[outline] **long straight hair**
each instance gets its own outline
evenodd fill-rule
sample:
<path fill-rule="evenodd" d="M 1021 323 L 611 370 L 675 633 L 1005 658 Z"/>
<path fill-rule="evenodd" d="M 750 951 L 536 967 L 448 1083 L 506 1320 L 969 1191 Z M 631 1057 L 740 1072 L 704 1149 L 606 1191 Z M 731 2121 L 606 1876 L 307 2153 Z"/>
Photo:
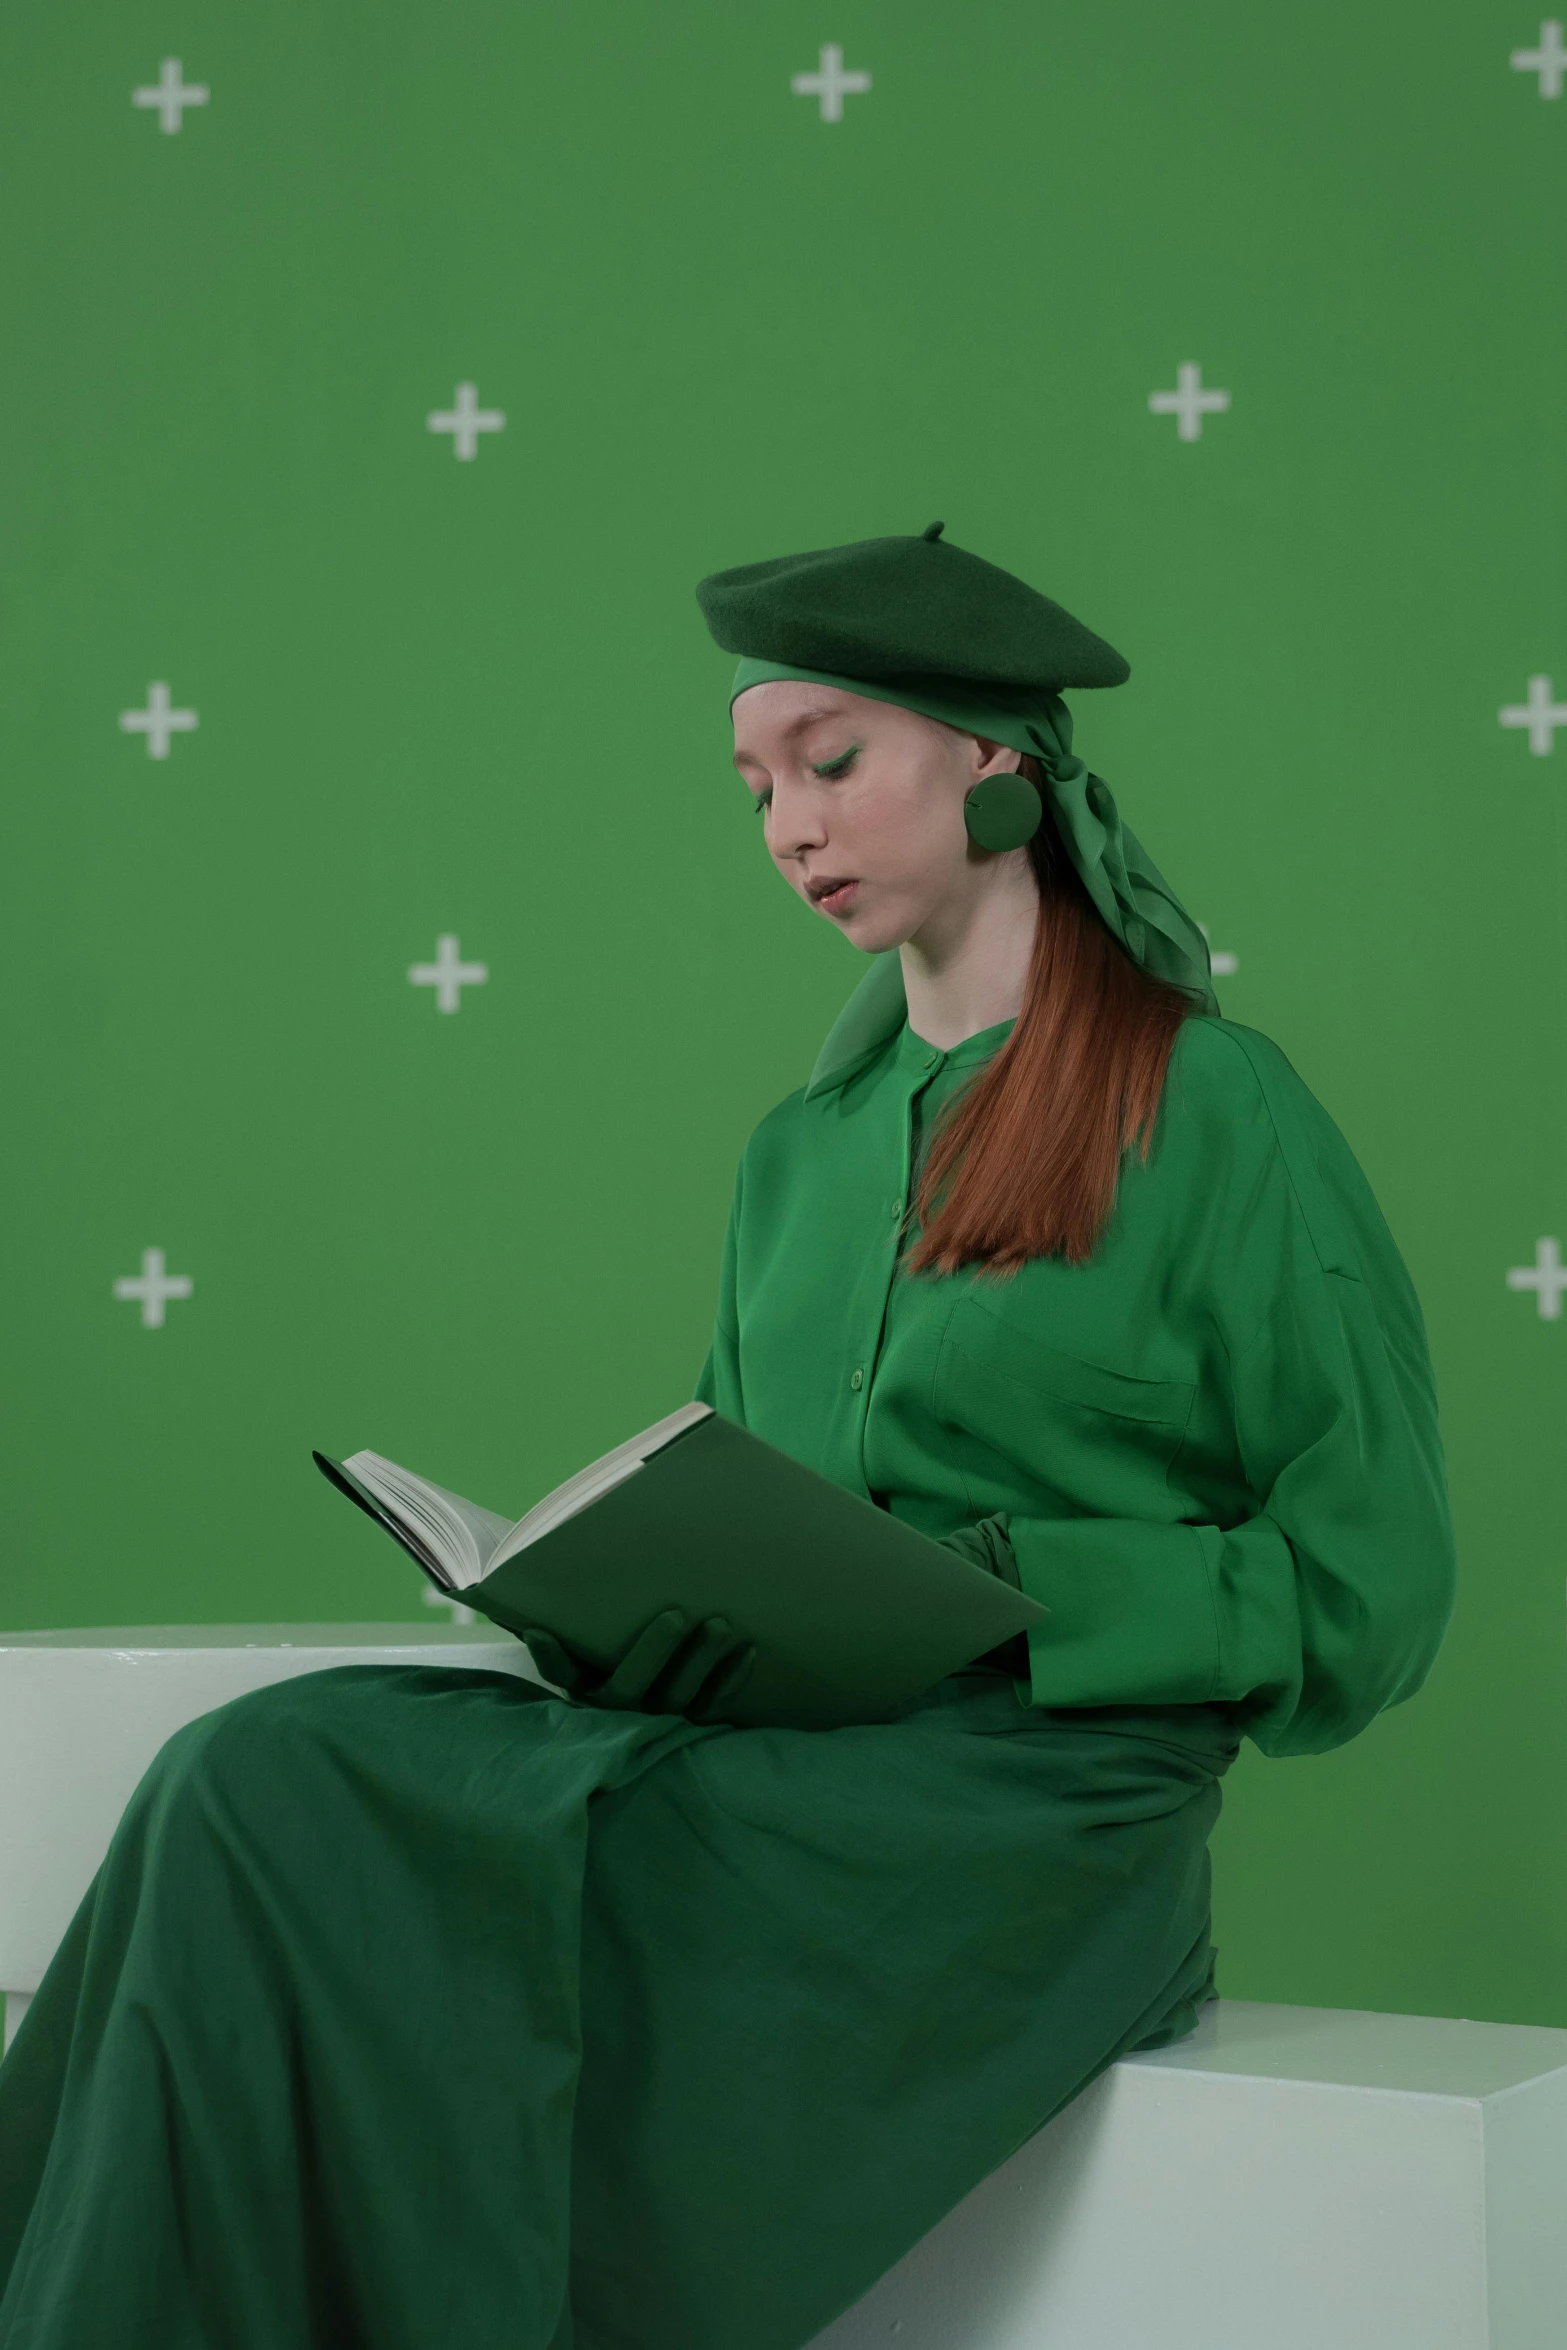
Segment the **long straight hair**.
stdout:
<path fill-rule="evenodd" d="M 1032 1258 L 1059 1255 L 1074 1265 L 1089 1259 L 1113 1211 L 1122 1159 L 1133 1148 L 1146 1160 L 1171 1053 L 1181 1024 L 1197 1007 L 1185 992 L 1148 974 L 1132 961 L 1101 920 L 1060 840 L 1047 804 L 1046 818 L 1029 849 L 1042 905 L 1021 1010 L 1009 1039 L 937 1125 L 918 1190 L 915 1212 L 923 1232 L 908 1261 L 910 1270 L 949 1273 L 973 1263 L 1008 1276 Z"/>

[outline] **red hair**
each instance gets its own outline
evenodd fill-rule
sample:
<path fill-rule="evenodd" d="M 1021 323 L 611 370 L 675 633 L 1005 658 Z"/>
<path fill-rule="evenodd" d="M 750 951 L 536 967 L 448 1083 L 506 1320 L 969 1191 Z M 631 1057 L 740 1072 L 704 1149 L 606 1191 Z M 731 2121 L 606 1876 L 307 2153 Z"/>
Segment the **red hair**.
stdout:
<path fill-rule="evenodd" d="M 1172 1049 L 1181 1024 L 1198 1007 L 1184 991 L 1145 972 L 1131 960 L 1099 916 L 1061 841 L 1047 806 L 1046 818 L 1029 849 L 1042 902 L 1021 1011 L 1009 1039 L 939 1122 L 919 1185 L 915 1212 L 924 1230 L 908 1261 L 910 1270 L 950 1273 L 975 1262 L 1007 1276 L 1032 1258 L 1059 1255 L 1074 1264 L 1088 1260 L 1113 1211 L 1122 1156 L 1134 1147 L 1146 1158 Z"/>

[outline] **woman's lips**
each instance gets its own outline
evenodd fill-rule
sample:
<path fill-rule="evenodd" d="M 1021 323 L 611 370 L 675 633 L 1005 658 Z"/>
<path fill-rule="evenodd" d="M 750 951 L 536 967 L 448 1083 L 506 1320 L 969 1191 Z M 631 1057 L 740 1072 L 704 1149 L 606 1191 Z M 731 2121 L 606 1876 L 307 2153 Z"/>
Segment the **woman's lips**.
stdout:
<path fill-rule="evenodd" d="M 822 911 L 832 916 L 842 916 L 852 908 L 860 884 L 853 878 L 839 880 L 828 876 L 825 882 L 808 884 L 813 903 Z"/>

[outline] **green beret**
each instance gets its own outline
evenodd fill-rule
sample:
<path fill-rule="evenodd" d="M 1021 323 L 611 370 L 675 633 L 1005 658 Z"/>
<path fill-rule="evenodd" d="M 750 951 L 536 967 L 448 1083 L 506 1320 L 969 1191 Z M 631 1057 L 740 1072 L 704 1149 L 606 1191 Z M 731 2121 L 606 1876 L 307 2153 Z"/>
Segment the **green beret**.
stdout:
<path fill-rule="evenodd" d="M 720 647 L 738 655 L 879 683 L 924 676 L 947 678 L 972 685 L 1054 693 L 1064 688 L 1118 686 L 1131 674 L 1124 658 L 1057 604 L 1012 575 L 941 538 L 943 525 L 935 522 L 920 536 L 883 537 L 732 568 L 706 577 L 695 590 L 710 632 Z"/>

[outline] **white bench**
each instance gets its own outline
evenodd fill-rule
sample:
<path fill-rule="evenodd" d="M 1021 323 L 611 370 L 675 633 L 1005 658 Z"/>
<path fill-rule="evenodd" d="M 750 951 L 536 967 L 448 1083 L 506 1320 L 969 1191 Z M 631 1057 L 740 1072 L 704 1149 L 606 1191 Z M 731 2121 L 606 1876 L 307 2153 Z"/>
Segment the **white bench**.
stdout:
<path fill-rule="evenodd" d="M 1562 2350 L 1567 2340 L 1567 2031 L 1222 2001 L 1209 2006 L 1196 2033 L 1173 2048 L 1124 2060 L 978 2188 L 812 2350 L 1212 2350 Z M 521 1645 L 481 1627 L 300 1626 L 0 1634 L 0 1981 L 13 2027 L 104 1852 L 123 1803 L 163 1739 L 182 1723 L 252 1687 L 340 1662 L 471 1664 L 536 1677 Z"/>
<path fill-rule="evenodd" d="M 1195 2034 L 1169 2049 L 1124 2059 L 963 2202 L 854 2308 L 818 2338 L 811 2350 L 1559 2350 L 1567 2340 L 1567 2031 L 1219 2000 L 1206 2009 Z"/>

